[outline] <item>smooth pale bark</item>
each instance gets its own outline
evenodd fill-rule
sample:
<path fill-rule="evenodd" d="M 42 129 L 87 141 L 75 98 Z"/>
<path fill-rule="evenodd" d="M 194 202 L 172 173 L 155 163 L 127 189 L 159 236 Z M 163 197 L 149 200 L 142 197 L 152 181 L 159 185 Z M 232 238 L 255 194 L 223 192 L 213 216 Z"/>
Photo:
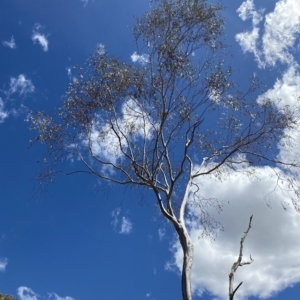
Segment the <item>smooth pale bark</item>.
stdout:
<path fill-rule="evenodd" d="M 182 292 L 183 300 L 192 300 L 191 279 L 191 273 L 193 264 L 194 252 L 194 247 L 191 240 L 186 228 L 185 228 L 184 224 L 177 223 L 177 226 L 175 226 L 177 232 L 179 237 L 180 243 L 182 247 L 183 253 L 182 279 L 181 286 L 182 284 Z"/>

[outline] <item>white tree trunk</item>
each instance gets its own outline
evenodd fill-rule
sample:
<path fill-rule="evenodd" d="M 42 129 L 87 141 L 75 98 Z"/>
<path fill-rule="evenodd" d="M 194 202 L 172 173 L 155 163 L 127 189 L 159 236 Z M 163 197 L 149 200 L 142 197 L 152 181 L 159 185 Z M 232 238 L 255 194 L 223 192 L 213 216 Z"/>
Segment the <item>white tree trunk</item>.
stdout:
<path fill-rule="evenodd" d="M 182 277 L 182 292 L 183 300 L 192 300 L 191 279 L 191 274 L 193 262 L 194 254 L 194 247 L 191 240 L 186 228 L 183 226 L 179 224 L 176 230 L 179 236 L 179 238 L 183 251 L 183 256 Z"/>

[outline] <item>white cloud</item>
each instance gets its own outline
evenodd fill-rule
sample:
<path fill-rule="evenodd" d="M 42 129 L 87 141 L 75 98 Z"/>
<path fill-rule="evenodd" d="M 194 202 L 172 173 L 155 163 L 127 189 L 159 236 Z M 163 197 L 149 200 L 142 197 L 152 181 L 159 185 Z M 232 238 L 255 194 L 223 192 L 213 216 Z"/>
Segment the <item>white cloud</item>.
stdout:
<path fill-rule="evenodd" d="M 159 228 L 158 230 L 159 240 L 162 240 L 164 237 L 166 232 L 164 228 Z"/>
<path fill-rule="evenodd" d="M 129 218 L 127 218 L 123 216 L 120 221 L 121 208 L 118 207 L 112 211 L 111 215 L 113 219 L 111 223 L 113 226 L 113 228 L 121 234 L 129 234 L 132 230 L 132 223 Z"/>
<path fill-rule="evenodd" d="M 244 52 L 252 52 L 255 56 L 256 60 L 261 64 L 261 60 L 259 50 L 257 49 L 257 45 L 259 37 L 259 32 L 260 30 L 258 26 L 261 21 L 262 21 L 263 17 L 263 10 L 257 11 L 256 12 L 253 0 L 248 0 L 243 2 L 241 6 L 237 9 L 237 13 L 238 13 L 240 18 L 244 21 L 248 19 L 252 19 L 253 28 L 252 31 L 247 31 L 237 34 L 235 38 L 242 48 Z"/>
<path fill-rule="evenodd" d="M 244 1 L 237 11 L 242 20 L 252 18 L 253 27 L 252 31 L 243 32 L 236 35 L 236 39 L 242 48 L 244 52 L 252 52 L 257 60 L 259 67 L 273 66 L 278 62 L 290 64 L 295 60 L 291 52 L 294 51 L 295 42 L 300 31 L 300 2 L 293 0 L 281 0 L 276 3 L 274 11 L 266 15 L 262 36 L 259 38 L 259 29 L 258 25 L 262 19 L 263 10 L 256 11 L 252 0 Z"/>
<path fill-rule="evenodd" d="M 112 211 L 111 215 L 113 219 L 111 223 L 113 226 L 114 230 L 118 231 L 121 234 L 127 234 L 131 233 L 133 227 L 132 223 L 128 217 L 122 216 L 121 221 L 120 220 L 121 208 L 117 208 Z"/>
<path fill-rule="evenodd" d="M 8 263 L 8 259 L 6 258 L 0 258 L 0 271 L 3 272 L 4 272 Z"/>
<path fill-rule="evenodd" d="M 105 46 L 103 44 L 99 43 L 98 43 L 96 47 L 96 51 L 97 51 L 99 55 L 101 55 L 105 54 Z"/>
<path fill-rule="evenodd" d="M 257 43 L 259 38 L 259 27 L 255 27 L 251 30 L 253 31 L 248 31 L 240 33 L 235 36 L 236 40 L 240 45 L 244 53 L 245 52 L 252 52 L 254 55 L 259 65 L 262 65 L 261 56 L 260 52 L 257 47 Z"/>
<path fill-rule="evenodd" d="M 132 227 L 132 222 L 127 218 L 123 216 L 122 219 L 121 225 L 121 229 L 120 229 L 119 233 L 123 234 L 127 234 L 131 233 L 133 226 Z"/>
<path fill-rule="evenodd" d="M 248 225 L 249 217 L 253 214 L 252 228 L 244 244 L 244 260 L 249 260 L 250 253 L 255 261 L 251 264 L 239 268 L 235 276 L 235 286 L 243 280 L 243 284 L 237 292 L 236 299 L 245 299 L 251 296 L 267 298 L 284 289 L 300 282 L 300 262 L 299 258 L 300 248 L 299 232 L 300 228 L 300 214 L 296 212 L 290 200 L 284 196 L 280 189 L 275 193 L 274 189 L 278 183 L 272 170 L 268 168 L 258 168 L 258 179 L 249 180 L 248 176 L 241 174 L 230 175 L 222 182 L 213 177 L 201 177 L 201 193 L 207 197 L 218 198 L 224 205 L 223 212 L 218 215 L 212 208 L 210 212 L 225 226 L 224 232 L 220 232 L 215 241 L 199 238 L 201 231 L 197 218 L 190 219 L 190 234 L 195 246 L 195 257 L 192 278 L 194 292 L 201 294 L 205 291 L 214 295 L 216 299 L 228 299 L 228 276 L 231 266 L 237 259 L 239 248 L 239 241 Z M 180 245 L 176 242 L 173 249 L 174 259 L 176 269 L 181 271 L 182 263 L 182 253 Z M 169 262 L 166 267 L 171 270 L 174 262 Z M 287 187 L 279 183 L 281 188 Z M 282 210 L 285 205 L 286 211 Z M 195 209 L 192 214 L 196 214 Z"/>
<path fill-rule="evenodd" d="M 244 21 L 252 18 L 253 25 L 257 25 L 261 22 L 263 18 L 262 13 L 263 15 L 263 10 L 257 11 L 256 12 L 255 7 L 253 1 L 254 0 L 246 0 L 246 1 L 241 4 L 241 5 L 237 10 L 238 13 L 240 18 Z"/>
<path fill-rule="evenodd" d="M 143 64 L 149 63 L 149 55 L 145 54 L 141 54 L 140 56 L 137 52 L 135 52 L 131 55 L 131 59 L 133 62 L 137 62 Z"/>
<path fill-rule="evenodd" d="M 284 72 L 281 79 L 276 79 L 273 87 L 263 94 L 258 97 L 259 104 L 263 98 L 268 98 L 276 104 L 280 109 L 287 105 L 291 106 L 295 106 L 297 103 L 297 99 L 300 95 L 300 79 L 299 66 L 295 63 L 290 65 L 288 69 Z M 280 100 L 280 102 L 277 101 Z"/>
<path fill-rule="evenodd" d="M 94 155 L 99 157 L 104 160 L 115 164 L 119 158 L 123 157 L 123 151 L 128 150 L 128 141 L 131 141 L 141 137 L 147 139 L 151 139 L 153 130 L 153 125 L 149 115 L 147 112 L 143 111 L 139 104 L 136 100 L 129 98 L 123 105 L 120 117 L 113 121 L 112 124 L 106 123 L 103 124 L 100 120 L 94 124 L 89 139 Z M 88 146 L 88 141 L 84 139 L 83 144 Z M 115 131 L 111 129 L 113 124 Z M 126 140 L 124 136 L 127 136 Z"/>
<path fill-rule="evenodd" d="M 77 81 L 75 77 L 72 76 L 72 70 L 69 66 L 67 69 L 66 67 L 67 74 L 69 78 L 70 81 L 76 82 Z"/>
<path fill-rule="evenodd" d="M 22 286 L 18 288 L 18 293 L 17 291 L 19 298 L 20 296 L 20 300 L 37 300 L 38 294 L 37 294 L 31 289 L 27 287 L 23 286 Z"/>
<path fill-rule="evenodd" d="M 36 300 L 39 298 L 44 298 L 46 297 L 41 297 L 37 294 L 31 289 L 27 287 L 23 286 L 18 288 L 18 295 L 20 298 L 20 300 Z M 48 293 L 48 295 L 47 299 L 50 300 L 73 300 L 75 299 L 69 296 L 63 297 L 58 296 L 57 294 L 52 292 L 53 293 Z"/>
<path fill-rule="evenodd" d="M 1 96 L 0 99 L 0 124 L 4 122 L 6 118 L 10 115 L 14 115 L 12 116 L 17 117 L 23 113 L 27 110 L 26 106 L 21 103 L 17 108 L 15 101 L 8 101 L 10 96 L 15 93 L 19 94 L 21 96 L 25 96 L 30 93 L 32 93 L 36 90 L 31 80 L 27 78 L 24 74 L 21 74 L 17 77 L 11 77 L 10 79 L 9 88 L 5 91 L 4 92 L 7 96 L 7 97 L 6 101 L 2 100 Z"/>
<path fill-rule="evenodd" d="M 283 63 L 289 63 L 294 60 L 292 56 L 289 52 L 294 45 L 296 40 L 296 36 L 300 31 L 300 2 L 293 0 L 282 0 L 277 2 L 275 7 L 274 12 L 270 13 L 266 16 L 265 26 L 265 30 L 262 42 L 266 61 L 270 65 L 274 65 L 278 60 Z"/>
<path fill-rule="evenodd" d="M 283 109 L 287 104 L 292 108 L 297 107 L 298 105 L 300 93 L 300 77 L 299 66 L 294 63 L 283 73 L 282 78 L 275 81 L 274 86 L 262 95 L 257 98 L 259 103 L 263 101 L 263 99 L 267 98 L 274 102 L 279 109 Z M 289 128 L 285 129 L 285 133 L 284 137 L 281 141 L 278 146 L 279 152 L 278 156 L 280 160 L 292 162 L 293 161 L 299 161 L 300 153 L 300 136 L 299 127 L 294 130 Z M 297 115 L 294 116 L 300 118 L 300 112 L 296 110 Z"/>
<path fill-rule="evenodd" d="M 59 296 L 55 293 L 49 293 L 48 300 L 74 300 L 74 298 L 68 296 L 64 297 L 61 297 Z"/>
<path fill-rule="evenodd" d="M 26 78 L 27 77 L 23 74 L 21 74 L 17 77 L 11 77 L 10 80 L 10 87 L 7 93 L 9 95 L 13 94 L 14 93 L 18 93 L 23 96 L 27 95 L 29 93 L 33 93 L 35 90 L 35 88 L 31 80 Z"/>
<path fill-rule="evenodd" d="M 121 209 L 119 208 L 117 208 L 113 210 L 111 214 L 111 215 L 113 219 L 113 221 L 111 223 L 113 226 L 115 230 L 119 222 L 119 215 L 121 211 Z"/>
<path fill-rule="evenodd" d="M 0 123 L 3 123 L 4 121 L 8 116 L 9 115 L 7 111 L 5 111 L 4 104 L 3 100 L 0 97 Z"/>
<path fill-rule="evenodd" d="M 40 32 L 40 29 L 43 27 L 38 23 L 36 23 L 33 29 L 32 36 L 33 37 L 31 37 L 34 44 L 37 42 L 40 44 L 43 50 L 43 51 L 47 52 L 48 50 L 48 43 L 49 43 L 46 36 Z"/>
<path fill-rule="evenodd" d="M 69 67 L 70 68 L 66 68 L 68 76 L 71 76 L 72 74 L 71 68 Z"/>
<path fill-rule="evenodd" d="M 12 36 L 10 40 L 11 41 L 4 41 L 2 42 L 3 46 L 4 46 L 8 47 L 12 49 L 16 49 L 16 45 L 14 37 Z"/>
<path fill-rule="evenodd" d="M 148 293 L 147 292 L 146 297 L 150 297 L 151 295 L 152 294 Z"/>

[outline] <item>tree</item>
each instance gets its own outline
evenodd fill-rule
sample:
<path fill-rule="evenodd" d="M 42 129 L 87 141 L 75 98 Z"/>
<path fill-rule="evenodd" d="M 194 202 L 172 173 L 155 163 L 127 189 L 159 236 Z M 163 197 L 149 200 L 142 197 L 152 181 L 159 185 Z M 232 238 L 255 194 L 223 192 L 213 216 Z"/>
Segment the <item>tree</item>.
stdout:
<path fill-rule="evenodd" d="M 2 294 L 0 294 L 0 300 L 18 300 L 16 298 L 10 295 Z"/>
<path fill-rule="evenodd" d="M 209 4 L 204 0 L 153 0 L 151 10 L 136 20 L 133 33 L 137 48 L 133 58 L 140 64 L 132 65 L 110 56 L 100 44 L 93 53 L 84 68 L 78 68 L 78 79 L 68 87 L 62 106 L 54 116 L 39 112 L 30 114 L 31 128 L 39 133 L 33 141 L 47 145 L 46 168 L 38 178 L 43 186 L 55 181 L 55 176 L 60 173 L 69 174 L 86 173 L 117 184 L 136 186 L 152 192 L 154 201 L 165 218 L 171 222 L 179 238 L 183 252 L 182 281 L 182 295 L 184 300 L 192 300 L 191 277 L 194 249 L 185 220 L 188 209 L 195 205 L 200 209 L 199 221 L 205 233 L 210 233 L 217 225 L 205 209 L 208 205 L 220 209 L 218 201 L 201 196 L 201 185 L 195 181 L 204 176 L 215 176 L 221 180 L 230 172 L 245 172 L 250 176 L 255 175 L 255 167 L 264 165 L 272 168 L 279 181 L 287 181 L 293 202 L 297 209 L 299 197 L 298 182 L 293 173 L 299 166 L 299 161 L 281 161 L 276 155 L 276 145 L 284 137 L 287 141 L 293 137 L 287 134 L 287 129 L 297 129 L 297 108 L 277 106 L 268 99 L 255 101 L 255 90 L 261 83 L 253 76 L 246 92 L 239 92 L 231 80 L 231 68 L 225 66 L 226 48 L 223 41 L 223 20 L 221 16 L 222 6 Z M 68 165 L 68 159 L 77 157 L 84 168 L 63 172 L 58 168 L 61 163 Z"/>

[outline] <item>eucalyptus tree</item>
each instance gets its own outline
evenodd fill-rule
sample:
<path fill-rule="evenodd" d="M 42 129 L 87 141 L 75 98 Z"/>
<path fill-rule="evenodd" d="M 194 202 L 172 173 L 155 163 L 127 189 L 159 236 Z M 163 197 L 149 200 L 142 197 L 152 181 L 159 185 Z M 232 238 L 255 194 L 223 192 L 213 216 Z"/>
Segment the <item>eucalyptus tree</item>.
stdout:
<path fill-rule="evenodd" d="M 137 49 L 132 57 L 135 63 L 126 63 L 109 55 L 101 44 L 97 47 L 84 66 L 78 69 L 77 78 L 68 88 L 61 108 L 53 116 L 42 111 L 30 114 L 31 128 L 39 133 L 32 142 L 38 142 L 46 145 L 45 170 L 38 177 L 42 185 L 54 182 L 62 163 L 69 167 L 69 159 L 77 157 L 83 167 L 65 174 L 86 173 L 117 184 L 137 186 L 152 192 L 154 204 L 158 205 L 161 213 L 173 226 L 183 250 L 182 282 L 182 295 L 184 300 L 192 300 L 191 278 L 194 250 L 186 222 L 189 207 L 194 204 L 198 207 L 200 224 L 205 232 L 209 232 L 216 225 L 205 209 L 210 205 L 215 205 L 217 210 L 219 204 L 212 199 L 201 196 L 200 179 L 206 176 L 223 177 L 227 172 L 244 171 L 252 174 L 257 166 L 266 165 L 274 169 L 274 174 L 284 180 L 280 168 L 287 174 L 291 169 L 300 167 L 297 161 L 280 161 L 275 154 L 277 144 L 286 133 L 286 129 L 292 129 L 298 126 L 295 111 L 289 107 L 278 107 L 268 99 L 256 101 L 254 95 L 259 82 L 253 77 L 246 92 L 237 91 L 231 79 L 231 68 L 224 65 L 228 54 L 224 43 L 222 5 L 213 5 L 204 0 L 153 0 L 150 11 L 138 18 L 132 30 Z M 290 180 L 289 185 L 296 206 L 298 198 L 297 180 Z M 250 168 L 239 168 L 246 163 Z"/>
<path fill-rule="evenodd" d="M 16 300 L 18 299 L 13 296 L 4 294 L 0 294 L 0 300 Z"/>

